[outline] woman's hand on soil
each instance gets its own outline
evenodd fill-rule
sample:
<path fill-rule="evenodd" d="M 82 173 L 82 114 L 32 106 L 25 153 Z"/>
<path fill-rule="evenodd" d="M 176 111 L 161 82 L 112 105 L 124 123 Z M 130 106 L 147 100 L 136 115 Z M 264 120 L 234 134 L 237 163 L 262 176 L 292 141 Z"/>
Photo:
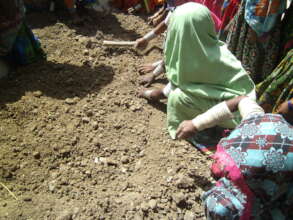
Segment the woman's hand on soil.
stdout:
<path fill-rule="evenodd" d="M 146 87 L 150 86 L 153 82 L 155 80 L 155 76 L 152 74 L 150 75 L 148 75 L 141 78 L 140 83 L 141 84 L 145 86 Z"/>
<path fill-rule="evenodd" d="M 193 136 L 197 131 L 196 127 L 193 125 L 192 120 L 186 120 L 182 122 L 177 129 L 176 134 L 176 138 L 179 139 L 187 139 Z"/>
<path fill-rule="evenodd" d="M 157 66 L 155 66 L 150 63 L 151 64 L 147 64 L 139 66 L 138 70 L 141 74 L 145 74 L 153 71 L 156 67 Z"/>
<path fill-rule="evenodd" d="M 137 49 L 144 50 L 148 45 L 148 41 L 147 40 L 143 38 L 140 38 L 136 40 L 135 48 Z"/>

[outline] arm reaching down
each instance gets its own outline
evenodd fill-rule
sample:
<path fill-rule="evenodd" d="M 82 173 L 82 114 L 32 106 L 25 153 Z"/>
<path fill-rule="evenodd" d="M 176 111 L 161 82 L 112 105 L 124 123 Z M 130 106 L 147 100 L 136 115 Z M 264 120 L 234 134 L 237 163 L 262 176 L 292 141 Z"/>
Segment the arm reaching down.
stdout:
<path fill-rule="evenodd" d="M 195 132 L 203 130 L 215 126 L 221 122 L 229 119 L 233 118 L 232 112 L 235 112 L 238 108 L 243 119 L 251 116 L 255 114 L 263 114 L 264 110 L 252 99 L 248 97 L 244 96 L 238 96 L 238 97 L 222 102 L 209 109 L 208 111 L 197 116 L 193 119 L 184 121 L 180 124 L 177 130 L 177 139 L 186 139 L 191 137 Z"/>
<path fill-rule="evenodd" d="M 148 45 L 149 41 L 150 41 L 155 38 L 162 33 L 167 29 L 167 25 L 165 21 L 162 21 L 159 25 L 155 27 L 156 28 L 145 35 L 145 36 L 136 40 L 136 43 L 135 48 L 141 49 L 141 50 L 145 49 Z"/>

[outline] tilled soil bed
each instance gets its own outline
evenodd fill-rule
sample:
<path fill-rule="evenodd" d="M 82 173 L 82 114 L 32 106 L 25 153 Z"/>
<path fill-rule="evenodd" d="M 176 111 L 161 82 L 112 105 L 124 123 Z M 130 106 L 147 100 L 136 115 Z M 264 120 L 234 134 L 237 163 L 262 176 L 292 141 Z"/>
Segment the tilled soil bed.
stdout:
<path fill-rule="evenodd" d="M 75 26 L 66 21 L 58 21 L 54 15 L 44 13 L 30 15 L 30 21 L 34 32 L 38 35 L 47 54 L 47 61 L 42 62 L 17 69 L 15 76 L 10 79 L 1 79 L 0 85 L 0 219 L 22 219 L 26 220 L 55 219 L 61 220 L 120 219 L 204 219 L 204 212 L 201 202 L 201 194 L 211 186 L 211 179 L 209 169 L 210 160 L 185 141 L 172 141 L 166 131 L 166 108 L 164 103 L 151 105 L 144 100 L 137 97 L 137 91 L 140 89 L 138 67 L 142 63 L 154 61 L 162 56 L 160 49 L 155 49 L 144 55 L 130 48 L 106 48 L 102 46 L 102 40 L 134 40 L 151 29 L 142 18 L 117 12 L 110 15 L 93 17 L 86 16 L 83 25 Z M 165 81 L 163 77 L 153 85 L 158 88 Z M 154 45 L 160 48 L 162 44 L 162 39 L 154 41 Z M 8 188 L 18 200 L 12 196 L 4 186 Z"/>

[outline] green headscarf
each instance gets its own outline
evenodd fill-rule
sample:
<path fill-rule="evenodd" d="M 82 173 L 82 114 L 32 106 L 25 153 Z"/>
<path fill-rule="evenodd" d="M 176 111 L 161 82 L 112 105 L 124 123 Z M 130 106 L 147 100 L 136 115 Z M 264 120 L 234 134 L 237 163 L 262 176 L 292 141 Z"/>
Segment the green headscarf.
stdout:
<path fill-rule="evenodd" d="M 208 9 L 203 5 L 196 3 L 186 3 L 176 8 L 171 17 L 166 41 L 165 54 L 165 61 L 167 76 L 169 80 L 174 86 L 178 87 L 189 96 L 193 96 L 216 100 L 226 100 L 239 95 L 245 95 L 254 89 L 254 84 L 239 62 L 235 57 L 228 49 L 225 44 L 218 39 L 215 31 L 213 22 Z"/>

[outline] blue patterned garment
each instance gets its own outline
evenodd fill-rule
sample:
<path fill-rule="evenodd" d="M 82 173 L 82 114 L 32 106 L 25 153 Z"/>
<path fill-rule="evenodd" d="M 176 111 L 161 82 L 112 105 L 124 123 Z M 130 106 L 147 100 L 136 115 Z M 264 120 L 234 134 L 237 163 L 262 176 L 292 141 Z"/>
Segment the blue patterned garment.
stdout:
<path fill-rule="evenodd" d="M 244 205 L 246 201 L 246 195 L 239 190 L 235 185 L 233 185 L 231 181 L 226 178 L 222 178 L 218 181 L 217 185 L 210 190 L 204 193 L 202 198 L 205 202 L 205 212 L 207 220 L 215 220 L 219 218 L 221 220 L 235 220 L 239 219 L 242 214 L 244 209 Z M 218 218 L 214 219 L 215 213 Z"/>
<path fill-rule="evenodd" d="M 217 152 L 214 157 L 215 161 L 212 167 L 212 173 L 219 179 L 215 187 L 205 193 L 203 197 L 207 215 L 209 219 L 213 220 L 232 219 L 282 220 L 293 219 L 293 126 L 286 122 L 282 116 L 277 114 L 260 114 L 246 119 L 226 138 L 224 138 L 219 142 Z"/>
<path fill-rule="evenodd" d="M 271 31 L 275 26 L 280 19 L 280 15 L 285 12 L 287 0 L 246 0 L 245 11 L 245 19 L 249 26 L 256 32 L 258 36 L 261 36 Z"/>

